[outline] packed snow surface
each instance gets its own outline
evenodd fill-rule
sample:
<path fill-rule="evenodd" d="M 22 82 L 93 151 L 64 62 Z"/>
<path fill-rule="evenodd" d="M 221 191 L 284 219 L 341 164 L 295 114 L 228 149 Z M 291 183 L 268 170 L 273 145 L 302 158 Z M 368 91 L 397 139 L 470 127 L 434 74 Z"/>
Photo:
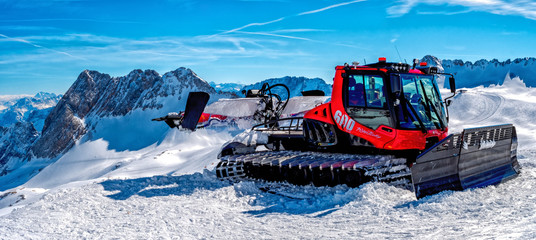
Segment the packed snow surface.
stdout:
<path fill-rule="evenodd" d="M 101 139 L 80 143 L 23 185 L 0 193 L 0 239 L 70 239 L 79 238 L 102 239 L 331 239 L 405 239 L 409 238 L 426 239 L 536 239 L 536 161 L 536 139 L 534 119 L 536 115 L 536 90 L 525 86 L 521 80 L 508 78 L 503 85 L 468 89 L 454 98 L 450 107 L 450 131 L 455 132 L 467 127 L 512 123 L 516 126 L 519 139 L 518 157 L 523 171 L 517 178 L 499 185 L 457 192 L 444 192 L 418 200 L 413 192 L 379 183 L 369 183 L 353 189 L 345 186 L 330 187 L 285 187 L 279 190 L 289 195 L 284 196 L 261 191 L 253 182 L 243 182 L 233 185 L 218 180 L 212 170 L 217 161 L 216 157 L 222 144 L 235 134 L 225 129 L 204 129 L 189 133 L 171 129 L 156 143 L 138 150 L 119 151 L 111 148 L 106 140 Z"/>

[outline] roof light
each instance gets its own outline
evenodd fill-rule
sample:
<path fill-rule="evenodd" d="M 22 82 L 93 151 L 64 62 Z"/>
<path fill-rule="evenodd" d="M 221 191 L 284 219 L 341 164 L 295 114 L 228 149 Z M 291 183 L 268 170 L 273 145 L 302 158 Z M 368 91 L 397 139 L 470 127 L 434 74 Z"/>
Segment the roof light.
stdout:
<path fill-rule="evenodd" d="M 386 58 L 385 57 L 381 57 L 377 60 L 380 62 L 386 62 Z"/>
<path fill-rule="evenodd" d="M 427 62 L 420 62 L 420 66 L 422 67 L 426 67 L 427 66 Z"/>

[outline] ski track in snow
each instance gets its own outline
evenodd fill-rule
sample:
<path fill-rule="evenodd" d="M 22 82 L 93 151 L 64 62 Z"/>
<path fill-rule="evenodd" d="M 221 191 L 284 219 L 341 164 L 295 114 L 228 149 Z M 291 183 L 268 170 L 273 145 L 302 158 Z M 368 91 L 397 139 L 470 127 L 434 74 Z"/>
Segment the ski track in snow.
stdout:
<path fill-rule="evenodd" d="M 465 117 L 461 121 L 464 125 L 471 124 L 480 123 L 485 121 L 495 115 L 502 107 L 505 100 L 502 96 L 485 93 L 475 92 L 477 93 L 469 93 L 470 97 L 473 101 L 477 101 L 477 102 L 467 106 L 469 107 L 473 107 L 473 109 L 466 109 L 464 112 Z M 481 105 L 479 108 L 474 108 L 476 104 Z M 473 96 L 480 96 L 480 98 L 476 98 Z M 465 115 L 466 114 L 470 114 L 473 113 L 473 115 Z M 478 109 L 478 111 L 474 110 Z"/>
<path fill-rule="evenodd" d="M 254 182 L 242 182 L 234 185 L 217 180 L 212 169 L 220 145 L 231 137 L 228 132 L 203 130 L 190 134 L 169 131 L 162 143 L 135 151 L 116 152 L 107 149 L 107 145 L 100 142 L 78 144 L 73 152 L 92 153 L 92 157 L 66 157 L 51 165 L 25 185 L 0 193 L 0 239 L 258 239 L 459 239 L 536 239 L 536 172 L 535 127 L 532 122 L 536 112 L 536 90 L 529 88 L 511 90 L 499 87 L 471 89 L 455 98 L 451 107 L 451 130 L 461 130 L 466 127 L 512 123 L 516 126 L 520 142 L 518 156 L 523 172 L 516 178 L 500 185 L 457 192 L 445 192 L 417 200 L 413 192 L 379 183 L 368 183 L 354 189 L 343 186 L 332 187 L 291 186 L 280 189 L 290 195 L 305 196 L 305 199 L 295 199 L 261 191 Z M 79 176 L 78 172 L 96 163 L 107 166 Z M 54 175 L 62 175 L 61 180 L 55 180 Z"/>

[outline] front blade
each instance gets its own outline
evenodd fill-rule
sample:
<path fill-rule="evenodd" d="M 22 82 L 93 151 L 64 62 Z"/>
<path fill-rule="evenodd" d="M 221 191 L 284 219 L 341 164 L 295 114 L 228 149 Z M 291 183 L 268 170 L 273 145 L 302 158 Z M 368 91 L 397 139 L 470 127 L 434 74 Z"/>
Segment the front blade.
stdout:
<path fill-rule="evenodd" d="M 460 134 L 449 136 L 419 156 L 411 170 L 414 187 L 417 199 L 446 190 L 460 190 L 487 186 L 500 183 L 518 175 L 520 167 L 517 161 L 517 138 L 515 128 L 512 124 L 466 129 Z"/>

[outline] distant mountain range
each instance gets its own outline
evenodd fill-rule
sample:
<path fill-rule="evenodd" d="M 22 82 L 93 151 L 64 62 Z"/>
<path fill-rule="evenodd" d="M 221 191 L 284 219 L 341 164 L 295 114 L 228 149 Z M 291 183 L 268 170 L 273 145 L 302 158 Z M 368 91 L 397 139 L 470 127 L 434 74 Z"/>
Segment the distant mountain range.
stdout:
<path fill-rule="evenodd" d="M 420 60 L 435 66 L 437 66 L 445 72 L 453 74 L 456 80 L 456 87 L 461 88 L 465 87 L 470 88 L 482 85 L 485 86 L 502 84 L 507 74 L 511 78 L 518 77 L 523 80 L 528 87 L 536 87 L 536 58 L 518 58 L 514 60 L 508 60 L 501 62 L 496 59 L 490 61 L 482 59 L 473 63 L 469 61 L 457 60 L 441 60 L 433 56 L 428 55 Z M 448 87 L 448 81 L 445 82 L 445 87 Z"/>
<path fill-rule="evenodd" d="M 327 84 L 323 79 L 319 78 L 311 78 L 290 76 L 286 76 L 281 78 L 275 78 L 267 79 L 253 84 L 245 85 L 247 84 L 227 83 L 223 83 L 217 84 L 211 81 L 210 84 L 216 91 L 229 92 L 234 93 L 239 96 L 243 96 L 242 90 L 261 89 L 263 84 L 267 83 L 270 87 L 276 84 L 282 83 L 289 87 L 290 93 L 290 98 L 297 96 L 301 96 L 301 91 L 318 90 L 322 90 L 327 96 L 331 95 L 332 88 L 331 84 Z M 282 91 L 282 89 L 274 89 L 278 95 L 284 98 L 288 98 L 287 94 Z"/>
<path fill-rule="evenodd" d="M 0 170 L 11 159 L 17 159 L 24 158 L 27 154 L 28 149 L 39 137 L 45 121 L 47 117 L 62 96 L 51 93 L 40 92 L 34 96 L 26 96 L 28 95 L 0 97 L 0 106 L 2 107 L 0 111 Z"/>
<path fill-rule="evenodd" d="M 20 95 L 22 96 L 12 96 L 0 98 L 0 126 L 4 127 L 8 127 L 18 122 L 31 122 L 38 131 L 41 131 L 44 123 L 44 120 L 50 111 L 57 103 L 62 96 L 51 93 L 40 92 L 34 96 Z"/>

